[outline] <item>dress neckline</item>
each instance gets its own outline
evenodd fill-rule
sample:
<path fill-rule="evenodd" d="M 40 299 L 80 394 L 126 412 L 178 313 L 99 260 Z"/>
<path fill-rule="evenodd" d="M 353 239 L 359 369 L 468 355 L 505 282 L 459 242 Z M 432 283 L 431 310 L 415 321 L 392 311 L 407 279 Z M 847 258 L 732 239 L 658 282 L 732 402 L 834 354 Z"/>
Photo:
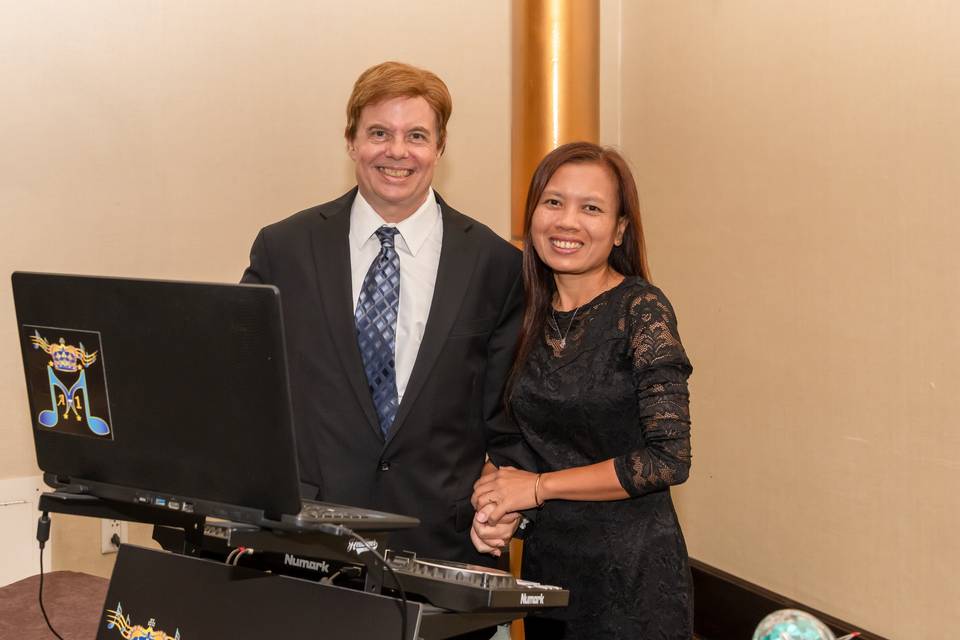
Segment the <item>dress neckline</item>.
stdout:
<path fill-rule="evenodd" d="M 555 308 L 551 304 L 550 308 L 552 313 L 558 318 L 566 318 L 572 316 L 574 313 L 579 311 L 578 315 L 586 313 L 589 308 L 594 306 L 608 295 L 624 286 L 628 281 L 634 279 L 630 276 L 624 276 L 622 280 L 616 285 L 599 293 L 595 297 L 576 308 L 569 311 L 562 311 Z"/>

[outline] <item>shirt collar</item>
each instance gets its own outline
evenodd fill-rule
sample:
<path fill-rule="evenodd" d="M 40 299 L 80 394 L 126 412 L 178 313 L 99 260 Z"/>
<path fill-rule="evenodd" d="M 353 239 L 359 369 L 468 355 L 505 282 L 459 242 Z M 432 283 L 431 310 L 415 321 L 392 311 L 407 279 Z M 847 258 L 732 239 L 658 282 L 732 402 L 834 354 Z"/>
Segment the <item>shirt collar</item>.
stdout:
<path fill-rule="evenodd" d="M 353 249 L 358 250 L 375 235 L 376 230 L 385 225 L 397 228 L 403 244 L 411 255 L 416 256 L 440 217 L 440 210 L 433 190 L 431 187 L 423 204 L 411 215 L 399 223 L 386 223 L 358 191 L 351 208 L 349 240 Z M 397 247 L 402 248 L 398 242 Z"/>

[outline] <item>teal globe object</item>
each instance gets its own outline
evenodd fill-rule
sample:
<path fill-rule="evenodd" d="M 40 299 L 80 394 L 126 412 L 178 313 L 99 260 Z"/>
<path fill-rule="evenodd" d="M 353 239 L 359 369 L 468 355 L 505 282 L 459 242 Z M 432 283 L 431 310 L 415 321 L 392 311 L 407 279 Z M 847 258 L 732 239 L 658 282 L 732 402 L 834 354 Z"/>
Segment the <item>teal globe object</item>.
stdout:
<path fill-rule="evenodd" d="M 771 613 L 762 620 L 754 632 L 752 640 L 836 640 L 835 636 L 829 628 L 819 620 L 810 614 L 803 611 L 792 609 L 783 609 Z"/>

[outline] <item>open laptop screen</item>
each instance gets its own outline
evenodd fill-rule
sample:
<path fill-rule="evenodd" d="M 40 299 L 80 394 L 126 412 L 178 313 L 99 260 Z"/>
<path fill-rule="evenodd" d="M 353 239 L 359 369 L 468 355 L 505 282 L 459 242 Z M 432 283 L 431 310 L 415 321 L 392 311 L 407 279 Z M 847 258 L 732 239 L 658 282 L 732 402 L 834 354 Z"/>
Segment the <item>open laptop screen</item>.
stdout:
<path fill-rule="evenodd" d="M 135 498 L 137 489 L 256 509 L 272 514 L 296 514 L 301 508 L 279 294 L 275 287 L 42 274 L 17 272 L 11 276 L 38 463 L 42 470 L 72 484 L 129 488 L 130 496 L 108 495 L 115 499 Z"/>

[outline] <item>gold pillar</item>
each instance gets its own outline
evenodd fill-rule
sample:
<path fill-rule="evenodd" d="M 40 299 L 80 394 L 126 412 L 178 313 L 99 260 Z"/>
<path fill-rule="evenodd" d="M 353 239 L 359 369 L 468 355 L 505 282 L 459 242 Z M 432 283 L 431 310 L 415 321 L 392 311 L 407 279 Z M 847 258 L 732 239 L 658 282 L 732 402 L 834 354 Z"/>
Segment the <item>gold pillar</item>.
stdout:
<path fill-rule="evenodd" d="M 597 142 L 599 137 L 599 0 L 512 0 L 512 61 L 511 240 L 518 245 L 522 243 L 524 209 L 527 189 L 534 170 L 544 155 L 561 144 L 578 140 Z M 519 576 L 523 545 L 515 539 L 510 546 L 510 570 L 515 575 Z M 512 640 L 524 640 L 522 621 L 516 621 L 511 628 Z"/>
<path fill-rule="evenodd" d="M 512 11 L 512 203 L 511 230 L 512 240 L 518 244 L 522 241 L 523 212 L 528 185 L 534 170 L 544 155 L 561 144 L 577 140 L 598 141 L 599 129 L 599 0 L 513 0 Z"/>

